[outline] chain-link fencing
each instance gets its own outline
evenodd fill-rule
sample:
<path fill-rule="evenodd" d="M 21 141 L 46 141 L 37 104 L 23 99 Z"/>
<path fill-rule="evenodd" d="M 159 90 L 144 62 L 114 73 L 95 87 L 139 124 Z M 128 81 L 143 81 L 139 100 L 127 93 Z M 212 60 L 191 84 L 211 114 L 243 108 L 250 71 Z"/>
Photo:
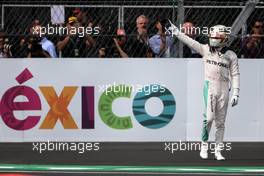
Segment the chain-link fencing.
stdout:
<path fill-rule="evenodd" d="M 193 51 L 179 47 L 177 39 L 166 40 L 166 47 L 170 49 L 169 53 L 161 52 L 160 43 L 161 37 L 155 34 L 161 34 L 166 25 L 163 19 L 170 19 L 176 24 L 180 24 L 186 22 L 191 22 L 194 26 L 199 28 L 210 27 L 217 24 L 222 24 L 231 27 L 245 6 L 246 1 L 229 1 L 225 0 L 213 1 L 168 0 L 164 1 L 153 0 L 131 1 L 126 0 L 118 1 L 74 1 L 70 0 L 60 1 L 61 0 L 50 1 L 40 0 L 39 2 L 33 1 L 11 1 L 1 1 L 1 24 L 2 30 L 0 36 L 4 36 L 2 44 L 6 50 L 12 50 L 6 54 L 6 57 L 30 57 L 29 52 L 33 56 L 45 57 L 46 55 L 38 52 L 41 48 L 33 45 L 40 42 L 44 51 L 49 55 L 53 56 L 55 52 L 58 57 L 83 57 L 87 58 L 102 57 L 169 57 L 173 58 L 178 57 L 193 57 Z M 239 57 L 244 57 L 243 52 L 243 40 L 251 33 L 256 21 L 264 22 L 264 7 L 262 2 L 258 2 L 255 9 L 246 22 L 230 47 L 237 53 Z M 192 37 L 203 43 L 208 43 L 208 36 L 201 32 Z M 40 38 L 33 35 L 36 26 L 41 26 L 41 31 L 46 28 Z M 71 34 L 73 26 L 79 35 Z M 53 43 L 53 47 L 49 42 L 45 42 L 43 37 Z M 183 14 L 183 18 L 179 19 L 181 13 Z M 186 54 L 185 52 L 191 52 L 191 55 Z M 179 6 L 181 1 L 184 6 Z M 43 47 L 43 42 L 48 46 Z M 261 35 L 261 42 L 264 36 Z M 158 25 L 157 20 L 162 26 Z"/>

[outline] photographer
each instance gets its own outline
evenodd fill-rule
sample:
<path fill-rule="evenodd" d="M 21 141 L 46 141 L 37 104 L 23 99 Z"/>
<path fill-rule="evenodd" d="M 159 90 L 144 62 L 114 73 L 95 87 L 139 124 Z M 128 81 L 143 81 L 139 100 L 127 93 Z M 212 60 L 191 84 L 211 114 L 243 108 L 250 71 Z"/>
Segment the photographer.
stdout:
<path fill-rule="evenodd" d="M 11 49 L 11 45 L 8 44 L 8 39 L 5 34 L 5 33 L 1 31 L 0 34 L 0 58 L 7 58 L 12 57 Z"/>
<path fill-rule="evenodd" d="M 114 53 L 113 52 L 113 57 L 126 58 L 128 58 L 128 55 L 126 50 L 128 49 L 124 47 L 128 46 L 126 44 L 127 39 L 126 38 L 124 29 L 118 29 L 117 32 L 117 37 L 115 38 L 113 38 L 115 46 Z"/>
<path fill-rule="evenodd" d="M 41 42 L 41 38 L 38 36 L 34 35 L 29 37 L 27 43 L 28 41 L 28 56 L 26 57 L 31 58 L 50 58 L 50 56 L 46 51 L 42 49 Z"/>
<path fill-rule="evenodd" d="M 133 55 L 133 48 L 131 48 L 131 39 L 129 40 L 126 35 L 124 29 L 118 29 L 117 31 L 117 35 L 112 38 L 111 39 L 112 43 L 110 43 L 109 47 L 105 46 L 106 45 L 99 47 L 98 53 L 98 57 L 103 58 L 103 57 L 112 58 L 125 58 L 132 57 Z"/>
<path fill-rule="evenodd" d="M 127 38 L 126 40 L 125 30 L 123 29 L 118 29 L 117 32 L 117 38 L 113 38 L 116 48 L 118 52 L 118 55 L 122 58 L 128 58 L 128 56 L 125 50 L 126 50 L 125 46 L 126 42 Z"/>
<path fill-rule="evenodd" d="M 252 28 L 251 34 L 247 35 L 248 36 L 242 39 L 241 48 L 242 54 L 244 58 L 263 58 L 264 56 L 264 37 L 263 39 L 264 29 L 263 22 L 259 20 L 257 20 L 254 24 Z"/>

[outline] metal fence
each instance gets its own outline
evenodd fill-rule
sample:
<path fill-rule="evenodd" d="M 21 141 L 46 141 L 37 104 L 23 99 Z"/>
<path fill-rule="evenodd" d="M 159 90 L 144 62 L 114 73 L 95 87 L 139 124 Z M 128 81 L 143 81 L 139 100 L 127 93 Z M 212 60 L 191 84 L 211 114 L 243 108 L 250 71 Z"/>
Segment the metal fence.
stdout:
<path fill-rule="evenodd" d="M 91 26 L 100 26 L 100 35 L 90 35 L 94 42 L 87 50 L 85 57 L 97 57 L 99 53 L 100 48 L 114 48 L 113 38 L 115 38 L 117 33 L 117 29 L 124 28 L 127 38 L 136 38 L 136 20 L 138 16 L 143 14 L 149 18 L 148 29 L 148 38 L 158 33 L 155 26 L 157 19 L 169 18 L 176 22 L 179 10 L 184 12 L 184 18 L 180 21 L 190 21 L 197 27 L 209 27 L 218 24 L 223 24 L 227 26 L 231 26 L 241 11 L 246 2 L 222 1 L 184 1 L 184 6 L 179 9 L 178 2 L 173 0 L 169 1 L 152 1 L 144 0 L 133 3 L 126 1 L 104 1 L 103 3 L 90 1 L 91 3 L 79 1 L 75 4 L 71 1 L 45 1 L 40 1 L 37 5 L 36 2 L 30 2 L 33 4 L 22 4 L 18 1 L 6 1 L 1 4 L 1 25 L 3 30 L 8 37 L 10 44 L 19 43 L 22 38 L 26 38 L 30 33 L 30 27 L 35 20 L 38 20 L 42 26 L 64 26 L 69 22 L 68 18 L 72 16 L 77 7 L 81 12 L 85 12 L 85 16 L 86 24 L 91 24 Z M 251 28 L 255 21 L 264 21 L 264 7 L 262 3 L 258 3 L 254 11 L 249 18 L 236 39 L 230 47 L 237 52 L 241 57 L 241 39 L 251 32 Z M 57 47 L 57 43 L 65 37 L 62 33 L 51 35 L 46 35 L 47 38 L 54 43 L 57 53 L 60 53 Z M 54 24 L 52 22 L 57 14 L 58 18 L 64 18 L 63 24 Z M 175 49 L 178 53 L 183 48 L 178 48 L 177 41 L 174 44 Z M 176 57 L 180 54 L 174 54 L 170 57 Z M 18 54 L 19 58 L 27 55 Z M 204 40 L 206 43 L 206 36 L 202 36 Z M 82 45 L 83 49 L 87 46 Z M 20 48 L 19 52 L 23 53 Z"/>

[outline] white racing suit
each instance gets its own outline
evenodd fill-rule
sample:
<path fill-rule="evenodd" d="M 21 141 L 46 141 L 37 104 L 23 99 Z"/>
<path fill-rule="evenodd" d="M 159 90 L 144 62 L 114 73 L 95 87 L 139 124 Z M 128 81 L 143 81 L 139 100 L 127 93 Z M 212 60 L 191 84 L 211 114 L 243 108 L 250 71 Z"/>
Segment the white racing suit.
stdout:
<path fill-rule="evenodd" d="M 223 141 L 225 126 L 225 122 L 228 105 L 229 100 L 230 82 L 230 77 L 232 82 L 233 94 L 238 95 L 240 83 L 240 76 L 237 55 L 232 51 L 228 49 L 225 53 L 217 52 L 211 52 L 209 45 L 200 44 L 200 43 L 192 39 L 184 34 L 180 32 L 175 36 L 180 40 L 191 48 L 198 52 L 202 57 L 204 65 L 204 75 L 205 79 L 203 92 L 204 96 L 205 110 L 204 115 L 202 135 L 202 141 L 204 142 L 208 141 L 210 129 L 211 129 L 212 123 L 215 119 L 216 132 L 215 136 L 215 140 L 216 144 L 222 143 Z"/>

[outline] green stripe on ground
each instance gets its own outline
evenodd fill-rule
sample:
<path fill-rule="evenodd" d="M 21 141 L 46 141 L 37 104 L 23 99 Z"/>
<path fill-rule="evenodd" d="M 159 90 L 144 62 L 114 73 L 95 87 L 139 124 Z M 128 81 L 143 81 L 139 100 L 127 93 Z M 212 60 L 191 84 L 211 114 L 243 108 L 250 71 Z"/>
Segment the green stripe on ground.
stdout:
<path fill-rule="evenodd" d="M 210 172 L 219 173 L 248 173 L 252 172 L 257 173 L 264 173 L 264 166 L 244 166 L 238 167 L 214 166 L 216 167 L 211 166 L 207 167 L 203 166 L 91 166 L 69 165 L 42 165 L 20 164 L 0 164 L 0 171 L 51 171 L 84 172 L 144 172 L 149 173 L 153 172 L 162 173 L 182 173 L 186 172 L 193 173 L 197 172 L 200 173 L 206 173 Z"/>

